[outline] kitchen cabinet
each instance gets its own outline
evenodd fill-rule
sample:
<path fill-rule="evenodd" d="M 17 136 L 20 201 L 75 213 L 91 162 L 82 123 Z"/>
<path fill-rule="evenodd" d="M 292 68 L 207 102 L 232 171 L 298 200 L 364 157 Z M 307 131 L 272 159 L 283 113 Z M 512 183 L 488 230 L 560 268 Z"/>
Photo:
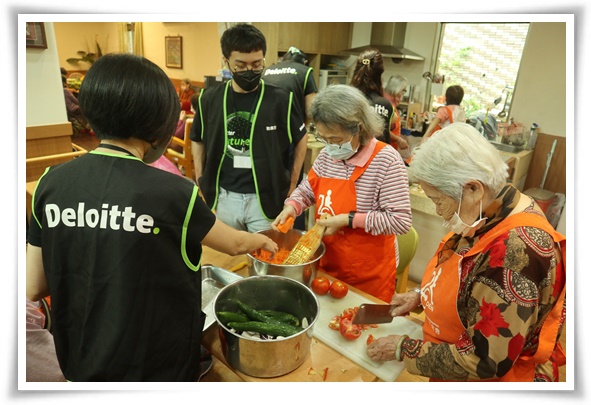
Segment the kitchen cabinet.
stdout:
<path fill-rule="evenodd" d="M 331 58 L 338 57 L 348 60 L 348 55 L 344 55 L 339 52 L 350 47 L 353 26 L 352 22 L 257 22 L 252 23 L 264 33 L 267 42 L 266 65 L 269 66 L 277 62 L 282 55 L 293 45 L 308 55 L 309 64 L 314 70 L 315 79 L 318 84 L 320 68 L 331 62 Z"/>
<path fill-rule="evenodd" d="M 509 180 L 521 191 L 523 191 L 529 168 L 533 155 L 533 151 L 524 150 L 519 152 L 514 153 L 499 151 L 504 160 L 509 166 L 509 171 L 510 175 Z"/>

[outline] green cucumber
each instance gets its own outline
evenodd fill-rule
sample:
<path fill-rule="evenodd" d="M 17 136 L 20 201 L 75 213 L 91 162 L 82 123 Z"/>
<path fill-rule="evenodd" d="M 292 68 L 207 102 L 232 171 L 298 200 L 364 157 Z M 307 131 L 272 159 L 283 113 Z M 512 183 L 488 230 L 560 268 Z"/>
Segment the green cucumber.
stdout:
<path fill-rule="evenodd" d="M 264 314 L 239 300 L 235 300 L 240 310 L 246 314 L 250 320 L 255 321 L 269 323 L 283 323 L 270 317 L 265 315 Z"/>
<path fill-rule="evenodd" d="M 244 331 L 255 332 L 268 335 L 275 336 L 282 336 L 287 337 L 295 334 L 301 331 L 302 329 L 294 326 L 283 323 L 271 323 L 256 321 L 251 321 L 247 322 L 229 322 L 228 327 L 232 328 L 238 331 Z"/>
<path fill-rule="evenodd" d="M 217 314 L 218 318 L 225 324 L 229 322 L 248 322 L 250 319 L 245 314 L 227 311 L 221 311 L 217 312 Z"/>
<path fill-rule="evenodd" d="M 296 326 L 300 326 L 300 320 L 295 316 L 289 313 L 273 310 L 259 310 L 259 312 L 266 316 L 284 323 L 290 324 Z"/>

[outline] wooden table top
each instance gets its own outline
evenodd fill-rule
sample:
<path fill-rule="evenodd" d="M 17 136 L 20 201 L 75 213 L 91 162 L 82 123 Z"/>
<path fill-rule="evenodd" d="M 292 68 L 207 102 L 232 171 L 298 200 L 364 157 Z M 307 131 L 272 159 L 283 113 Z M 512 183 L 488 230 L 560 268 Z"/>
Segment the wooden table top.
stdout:
<path fill-rule="evenodd" d="M 258 381 L 267 382 L 320 382 L 324 381 L 335 382 L 365 382 L 382 381 L 362 367 L 319 340 L 312 338 L 310 353 L 302 365 L 290 373 L 283 376 L 271 378 L 256 378 L 244 374 L 230 366 L 223 355 L 219 336 L 218 325 L 214 323 L 203 336 L 203 345 L 211 351 L 214 358 L 214 364 L 212 370 L 201 380 L 206 382 L 221 381 L 228 381 L 237 382 L 241 381 L 254 382 Z M 202 264 L 210 264 L 225 269 L 232 270 L 243 276 L 247 276 L 247 256 L 243 255 L 232 257 L 203 246 Z M 396 380 L 401 382 L 420 381 L 427 381 L 426 378 L 412 375 L 404 370 Z M 350 289 L 373 300 L 374 298 L 351 286 Z M 325 381 L 323 377 L 324 369 L 328 369 Z M 410 317 L 416 322 L 421 323 L 419 319 Z"/>

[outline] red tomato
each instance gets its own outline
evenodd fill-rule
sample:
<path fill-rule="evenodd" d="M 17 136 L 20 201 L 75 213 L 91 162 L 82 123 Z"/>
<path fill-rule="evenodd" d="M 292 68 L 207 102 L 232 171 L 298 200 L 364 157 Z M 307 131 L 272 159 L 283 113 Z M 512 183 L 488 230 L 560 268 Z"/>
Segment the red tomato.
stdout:
<path fill-rule="evenodd" d="M 348 340 L 355 340 L 361 336 L 361 331 L 357 325 L 352 324 L 351 320 L 347 319 L 341 319 L 340 324 L 340 332 L 343 337 Z"/>
<path fill-rule="evenodd" d="M 366 341 L 366 344 L 369 345 L 373 342 L 375 341 L 375 339 L 373 335 L 371 334 L 370 333 Z"/>
<path fill-rule="evenodd" d="M 342 282 L 337 280 L 332 283 L 329 290 L 331 296 L 335 298 L 342 298 L 346 296 L 348 292 L 348 287 Z"/>
<path fill-rule="evenodd" d="M 316 277 L 312 282 L 311 287 L 314 293 L 318 295 L 325 295 L 329 290 L 330 286 L 330 282 L 327 278 L 323 277 Z"/>

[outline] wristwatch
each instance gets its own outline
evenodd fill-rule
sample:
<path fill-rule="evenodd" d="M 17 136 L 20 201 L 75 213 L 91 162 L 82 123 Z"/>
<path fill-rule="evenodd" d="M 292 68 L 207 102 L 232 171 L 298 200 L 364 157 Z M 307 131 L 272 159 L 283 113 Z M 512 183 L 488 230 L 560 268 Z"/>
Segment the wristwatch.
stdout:
<path fill-rule="evenodd" d="M 421 288 L 417 288 L 419 287 L 415 288 L 414 288 L 409 291 L 411 291 L 417 293 L 419 296 L 419 307 L 422 307 L 421 296 Z"/>
<path fill-rule="evenodd" d="M 349 228 L 353 228 L 353 220 L 356 213 L 356 211 L 350 211 L 350 213 L 348 215 L 348 226 Z"/>

